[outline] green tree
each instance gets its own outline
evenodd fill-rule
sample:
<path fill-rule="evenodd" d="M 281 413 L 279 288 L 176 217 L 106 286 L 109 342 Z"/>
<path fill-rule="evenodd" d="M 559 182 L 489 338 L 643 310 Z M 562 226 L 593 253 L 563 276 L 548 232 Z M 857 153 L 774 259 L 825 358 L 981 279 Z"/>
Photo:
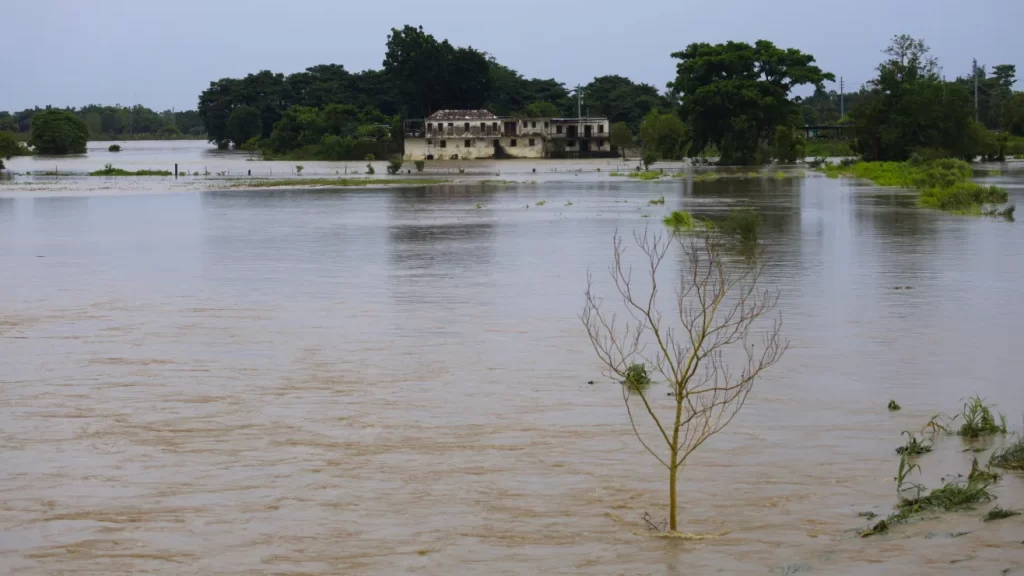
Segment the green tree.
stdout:
<path fill-rule="evenodd" d="M 691 133 L 694 153 L 714 143 L 721 152 L 720 162 L 726 164 L 749 164 L 755 161 L 759 147 L 770 140 L 777 125 L 792 125 L 800 107 L 788 97 L 795 86 L 811 85 L 821 89 L 825 80 L 834 80 L 834 76 L 814 65 L 814 57 L 794 49 L 780 49 L 770 42 L 760 39 L 752 46 L 746 43 L 730 42 L 723 44 L 694 43 L 682 51 L 671 54 L 678 60 L 676 79 L 670 83 L 670 89 L 681 97 L 681 113 Z"/>
<path fill-rule="evenodd" d="M 686 126 L 679 117 L 671 113 L 662 113 L 657 110 L 651 110 L 644 119 L 640 128 L 639 135 L 643 143 L 645 151 L 653 151 L 659 159 L 675 159 L 685 154 L 686 136 Z"/>
<path fill-rule="evenodd" d="M 0 170 L 5 169 L 4 160 L 7 160 L 14 156 L 18 155 L 21 150 L 21 144 L 16 138 L 13 132 L 4 130 L 0 131 Z"/>
<path fill-rule="evenodd" d="M 30 144 L 41 154 L 60 155 L 85 153 L 89 135 L 89 131 L 86 123 L 70 111 L 53 109 L 48 109 L 33 116 L 32 120 Z"/>
<path fill-rule="evenodd" d="M 1024 136 L 1024 92 L 1016 92 L 1012 96 L 1006 103 L 1003 108 L 1002 119 L 1002 123 L 1007 131 L 1016 136 Z"/>
<path fill-rule="evenodd" d="M 635 83 L 625 77 L 614 75 L 596 77 L 583 88 L 586 100 L 586 105 L 591 115 L 607 117 L 611 122 L 625 122 L 631 130 L 637 131 L 645 116 L 653 109 L 670 109 L 670 102 L 653 86 Z"/>
<path fill-rule="evenodd" d="M 791 126 L 780 126 L 776 128 L 775 135 L 774 158 L 781 163 L 794 163 L 803 160 L 805 147 L 805 140 L 803 135 L 796 129 Z"/>
<path fill-rule="evenodd" d="M 633 133 L 625 122 L 618 122 L 611 125 L 609 137 L 611 145 L 621 152 L 624 161 L 625 160 L 627 148 L 632 145 L 634 140 Z"/>
<path fill-rule="evenodd" d="M 523 109 L 519 116 L 530 118 L 556 118 L 561 116 L 560 111 L 557 106 L 549 102 L 540 101 L 531 103 Z"/>
<path fill-rule="evenodd" d="M 888 58 L 878 66 L 878 76 L 869 82 L 856 108 L 851 111 L 850 117 L 856 136 L 855 149 L 868 160 L 904 161 L 917 150 L 928 156 L 949 156 L 971 158 L 977 153 L 972 131 L 974 113 L 970 95 L 962 83 L 941 81 L 937 60 L 930 53 L 924 41 L 905 35 L 893 37 L 891 45 L 883 51 Z"/>
<path fill-rule="evenodd" d="M 239 147 L 254 137 L 262 136 L 262 116 L 259 110 L 250 106 L 243 105 L 234 109 L 229 116 L 227 122 L 227 136 L 234 144 L 236 148 Z"/>

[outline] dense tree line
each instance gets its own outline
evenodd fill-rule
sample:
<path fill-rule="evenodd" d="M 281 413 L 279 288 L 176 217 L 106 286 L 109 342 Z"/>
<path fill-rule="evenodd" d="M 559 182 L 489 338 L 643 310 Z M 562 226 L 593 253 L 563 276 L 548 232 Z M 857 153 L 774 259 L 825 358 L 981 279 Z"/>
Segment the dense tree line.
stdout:
<path fill-rule="evenodd" d="M 993 159 L 1003 157 L 1009 134 L 992 132 L 990 128 L 1015 130 L 1013 104 L 1019 96 L 1011 92 L 1015 77 L 1015 67 L 1011 65 L 997 66 L 995 74 L 990 78 L 984 77 L 984 70 L 979 70 L 979 107 L 975 109 L 972 78 L 943 81 L 938 63 L 923 40 L 902 35 L 896 37 L 884 52 L 886 59 L 877 67 L 878 75 L 864 86 L 848 119 L 856 137 L 855 150 L 868 160 L 884 160 L 903 161 L 915 156 L 922 158 L 956 157 L 971 160 L 979 156 Z"/>
<path fill-rule="evenodd" d="M 61 109 L 76 116 L 86 124 L 90 139 L 96 140 L 143 135 L 170 137 L 181 135 L 199 136 L 205 133 L 201 118 L 196 110 L 182 111 L 173 111 L 169 110 L 159 113 L 140 105 L 128 107 L 89 104 L 80 108 L 69 108 Z M 31 132 L 33 119 L 41 113 L 51 109 L 35 107 L 16 112 L 0 111 L 0 130 L 26 134 Z"/>
<path fill-rule="evenodd" d="M 198 110 L 210 140 L 222 148 L 243 146 L 258 133 L 260 147 L 273 153 L 286 154 L 302 148 L 308 156 L 336 159 L 359 153 L 365 148 L 400 148 L 402 135 L 400 118 L 423 118 L 440 109 L 488 109 L 497 115 L 546 116 L 576 116 L 577 99 L 563 83 L 553 79 L 529 79 L 473 47 L 457 47 L 418 28 L 406 25 L 388 35 L 382 69 L 353 73 L 338 64 L 319 65 L 291 75 L 263 71 L 240 78 L 225 78 L 212 83 L 200 96 Z M 651 85 L 638 84 L 619 76 L 604 76 L 583 87 L 586 113 L 625 123 L 636 132 L 646 114 L 656 107 L 671 108 L 670 102 Z M 361 130 L 347 122 L 322 121 L 315 118 L 336 114 L 340 109 L 327 112 L 329 106 L 346 105 L 346 116 L 363 118 L 367 123 Z M 317 127 L 298 138 L 293 137 L 298 119 Z M 379 128 L 390 125 L 386 133 Z"/>

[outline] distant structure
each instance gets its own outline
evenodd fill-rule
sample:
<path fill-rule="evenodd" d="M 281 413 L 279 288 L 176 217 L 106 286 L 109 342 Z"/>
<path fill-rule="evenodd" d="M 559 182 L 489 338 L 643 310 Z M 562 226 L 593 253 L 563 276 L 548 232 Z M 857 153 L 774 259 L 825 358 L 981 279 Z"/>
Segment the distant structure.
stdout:
<path fill-rule="evenodd" d="M 486 110 L 439 110 L 425 119 L 405 121 L 405 159 L 414 160 L 519 158 L 559 158 L 614 157 L 609 140 L 609 121 L 605 118 L 523 118 L 499 117 Z"/>

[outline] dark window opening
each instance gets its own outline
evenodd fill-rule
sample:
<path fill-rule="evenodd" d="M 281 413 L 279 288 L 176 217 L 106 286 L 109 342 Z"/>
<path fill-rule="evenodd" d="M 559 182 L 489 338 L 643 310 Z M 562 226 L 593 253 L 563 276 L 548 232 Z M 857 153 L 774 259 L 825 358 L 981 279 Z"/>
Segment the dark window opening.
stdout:
<path fill-rule="evenodd" d="M 464 143 L 464 147 L 467 148 L 471 147 L 471 141 L 469 140 L 465 140 Z"/>
<path fill-rule="evenodd" d="M 548 129 L 549 127 L 549 122 L 544 122 L 544 129 Z"/>
<path fill-rule="evenodd" d="M 561 125 L 558 125 L 556 128 L 556 133 L 558 134 L 562 134 L 563 130 Z"/>
<path fill-rule="evenodd" d="M 480 126 L 481 131 L 484 131 L 486 127 L 486 123 L 482 122 L 481 121 Z"/>
<path fill-rule="evenodd" d="M 492 129 L 496 131 L 498 130 L 498 124 L 499 123 L 495 122 L 493 123 L 492 124 Z"/>
<path fill-rule="evenodd" d="M 426 143 L 428 146 L 432 145 L 432 139 L 428 139 L 427 138 Z"/>
<path fill-rule="evenodd" d="M 534 145 L 535 147 L 535 139 L 529 139 L 529 146 L 533 147 Z"/>
<path fill-rule="evenodd" d="M 602 148 L 604 145 L 604 141 L 603 139 L 599 139 L 598 142 L 598 148 Z"/>
<path fill-rule="evenodd" d="M 446 148 L 447 142 L 446 144 L 446 140 L 441 140 L 440 143 L 440 147 L 442 148 Z"/>
<path fill-rule="evenodd" d="M 567 147 L 575 147 L 576 144 L 574 140 L 567 140 L 567 144 L 566 142 Z"/>
<path fill-rule="evenodd" d="M 469 124 L 468 122 L 464 124 L 464 130 L 468 132 L 470 129 L 470 122 Z"/>
<path fill-rule="evenodd" d="M 598 126 L 598 133 L 603 133 L 604 131 L 604 126 L 605 125 L 601 124 L 599 125 Z"/>
<path fill-rule="evenodd" d="M 433 129 L 433 125 L 432 123 L 428 123 L 427 126 L 427 131 L 432 131 Z"/>
<path fill-rule="evenodd" d="M 510 142 L 510 147 L 516 147 L 517 145 L 517 141 L 516 139 L 512 139 Z"/>
<path fill-rule="evenodd" d="M 537 126 L 535 121 L 531 122 L 531 124 L 532 129 L 533 128 L 537 128 L 535 127 Z"/>

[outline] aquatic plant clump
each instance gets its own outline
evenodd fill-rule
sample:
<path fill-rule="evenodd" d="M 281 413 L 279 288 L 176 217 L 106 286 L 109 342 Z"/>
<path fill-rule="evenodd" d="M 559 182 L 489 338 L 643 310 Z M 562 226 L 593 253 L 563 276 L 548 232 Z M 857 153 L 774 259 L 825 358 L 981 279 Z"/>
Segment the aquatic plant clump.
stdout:
<path fill-rule="evenodd" d="M 958 432 L 960 436 L 967 438 L 974 438 L 998 434 L 1005 434 L 1007 430 L 1005 415 L 999 414 L 999 423 L 996 422 L 996 418 L 990 406 L 985 404 L 983 399 L 978 396 L 974 396 L 965 404 L 961 415 L 963 422 Z"/>
<path fill-rule="evenodd" d="M 901 406 L 894 400 L 890 400 L 888 404 L 888 410 L 891 411 L 897 411 L 901 410 Z"/>
<path fill-rule="evenodd" d="M 665 204 L 665 200 L 664 196 L 659 197 L 661 198 L 649 200 L 649 205 L 663 205 Z"/>
<path fill-rule="evenodd" d="M 908 439 L 906 443 L 896 449 L 896 454 L 905 454 L 908 456 L 915 456 L 927 453 L 932 451 L 933 447 L 929 440 L 919 440 L 915 435 L 908 431 L 904 431 L 902 434 L 907 435 Z"/>
<path fill-rule="evenodd" d="M 643 171 L 641 172 L 632 172 L 628 174 L 628 177 L 632 179 L 637 179 L 645 181 L 648 181 L 660 179 L 664 174 L 659 171 Z"/>
<path fill-rule="evenodd" d="M 677 230 L 686 230 L 694 228 L 697 223 L 690 212 L 675 211 L 662 220 L 665 225 Z"/>
<path fill-rule="evenodd" d="M 117 144 L 111 144 L 108 148 L 109 153 L 110 152 L 120 152 L 121 150 L 121 146 Z"/>

